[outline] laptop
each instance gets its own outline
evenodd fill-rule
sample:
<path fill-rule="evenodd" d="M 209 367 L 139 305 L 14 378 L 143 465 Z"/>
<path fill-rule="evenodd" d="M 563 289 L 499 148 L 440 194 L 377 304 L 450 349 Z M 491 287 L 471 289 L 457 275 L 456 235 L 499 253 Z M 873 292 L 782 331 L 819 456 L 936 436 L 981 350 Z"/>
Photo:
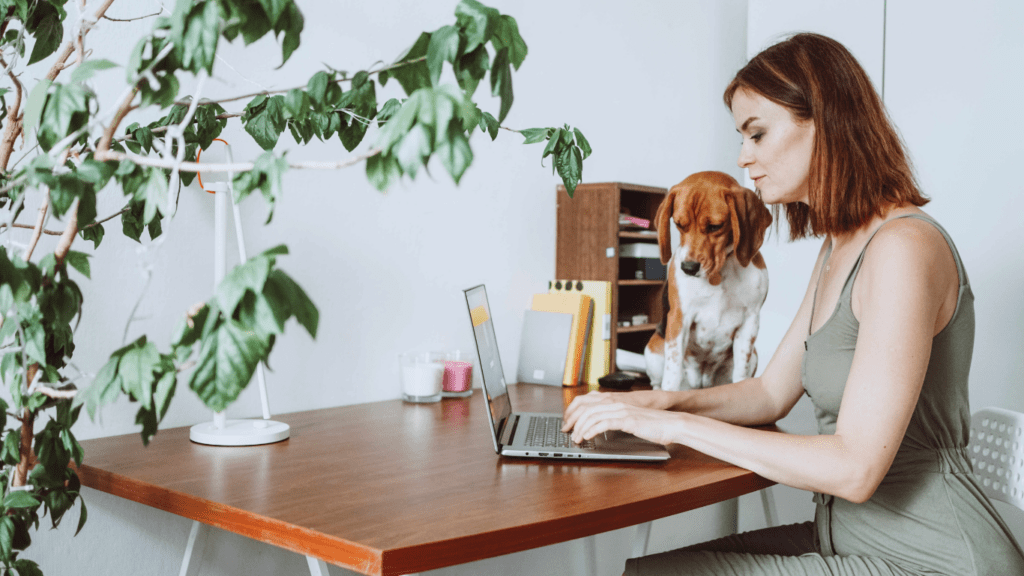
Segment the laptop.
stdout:
<path fill-rule="evenodd" d="M 664 461 L 670 457 L 665 447 L 619 431 L 607 432 L 581 445 L 574 444 L 569 435 L 561 432 L 562 417 L 560 413 L 542 413 L 514 412 L 504 378 L 485 286 L 481 285 L 464 290 L 473 331 L 484 387 L 483 394 L 487 408 L 493 443 L 497 453 L 507 456 L 536 458 L 583 459 L 646 461 Z"/>

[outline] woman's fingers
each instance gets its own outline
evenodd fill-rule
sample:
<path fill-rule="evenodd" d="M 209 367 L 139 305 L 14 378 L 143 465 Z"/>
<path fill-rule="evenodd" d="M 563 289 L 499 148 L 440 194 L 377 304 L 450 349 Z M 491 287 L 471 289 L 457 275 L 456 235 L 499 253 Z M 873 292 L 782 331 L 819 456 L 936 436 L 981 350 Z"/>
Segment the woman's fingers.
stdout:
<path fill-rule="evenodd" d="M 579 416 L 587 407 L 606 401 L 609 394 L 595 391 L 578 397 L 577 395 L 566 409 L 563 416 L 563 426 L 562 431 L 567 432 L 573 428 Z"/>
<path fill-rule="evenodd" d="M 578 443 L 591 439 L 599 434 L 612 429 L 623 430 L 624 419 L 628 416 L 627 407 L 623 403 L 609 402 L 589 406 L 580 413 L 572 429 L 572 439 Z"/>

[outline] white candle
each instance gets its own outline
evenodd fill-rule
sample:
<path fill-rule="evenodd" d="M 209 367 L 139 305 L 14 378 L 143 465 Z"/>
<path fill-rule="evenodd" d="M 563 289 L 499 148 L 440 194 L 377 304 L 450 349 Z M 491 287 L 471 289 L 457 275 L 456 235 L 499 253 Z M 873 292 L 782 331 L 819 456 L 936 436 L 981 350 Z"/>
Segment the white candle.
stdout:
<path fill-rule="evenodd" d="M 403 391 L 407 396 L 426 397 L 436 396 L 441 393 L 444 370 L 444 363 L 429 362 L 411 364 L 402 366 L 402 383 Z"/>

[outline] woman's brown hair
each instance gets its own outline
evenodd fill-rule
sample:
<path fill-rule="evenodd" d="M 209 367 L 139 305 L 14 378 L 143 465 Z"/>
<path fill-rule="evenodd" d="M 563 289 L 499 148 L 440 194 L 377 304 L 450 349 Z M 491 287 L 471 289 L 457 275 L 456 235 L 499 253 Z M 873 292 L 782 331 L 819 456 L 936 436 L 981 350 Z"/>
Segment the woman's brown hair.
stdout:
<path fill-rule="evenodd" d="M 785 204 L 791 239 L 852 231 L 868 223 L 873 216 L 881 215 L 886 207 L 910 204 L 921 207 L 929 201 L 919 190 L 908 155 L 865 71 L 846 48 L 834 40 L 818 34 L 800 33 L 760 52 L 738 72 L 725 90 L 724 99 L 730 110 L 736 90 L 750 90 L 788 109 L 797 120 L 814 122 L 815 134 L 808 184 L 809 206 L 798 202 Z M 778 206 L 772 209 L 778 223 Z"/>

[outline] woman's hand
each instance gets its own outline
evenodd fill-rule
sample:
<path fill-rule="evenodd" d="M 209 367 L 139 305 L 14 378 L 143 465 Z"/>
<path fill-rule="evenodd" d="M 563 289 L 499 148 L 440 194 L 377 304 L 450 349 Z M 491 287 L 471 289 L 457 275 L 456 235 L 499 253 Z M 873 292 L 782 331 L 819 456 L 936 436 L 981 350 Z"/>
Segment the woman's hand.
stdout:
<path fill-rule="evenodd" d="M 586 395 L 575 398 L 565 411 L 563 432 L 572 431 L 572 441 L 579 443 L 611 430 L 620 430 L 660 444 L 668 444 L 673 442 L 673 428 L 681 422 L 681 415 L 650 407 L 656 403 L 656 395 L 644 392 L 622 393 L 592 392 Z"/>

